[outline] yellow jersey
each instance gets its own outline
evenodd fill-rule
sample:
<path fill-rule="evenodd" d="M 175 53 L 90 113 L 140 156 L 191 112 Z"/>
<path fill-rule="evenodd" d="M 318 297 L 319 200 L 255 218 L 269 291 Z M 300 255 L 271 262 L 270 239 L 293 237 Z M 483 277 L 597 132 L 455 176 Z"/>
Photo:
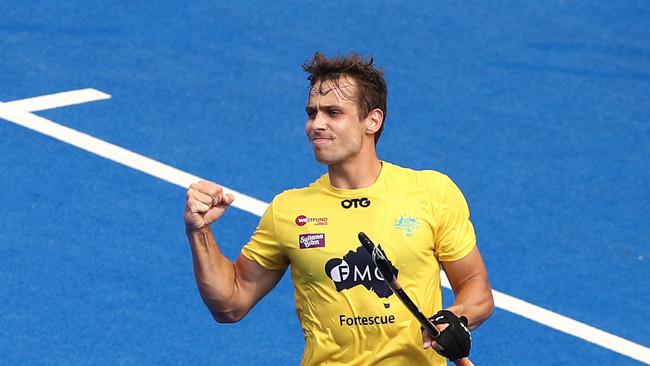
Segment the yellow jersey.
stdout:
<path fill-rule="evenodd" d="M 382 169 L 375 183 L 366 188 L 350 190 L 332 187 L 327 173 L 305 188 L 288 190 L 276 196 L 268 207 L 251 239 L 242 249 L 242 255 L 271 270 L 280 270 L 290 265 L 295 294 L 295 305 L 306 343 L 301 365 L 446 365 L 446 359 L 431 350 L 423 350 L 420 325 L 383 281 L 371 258 L 358 241 L 357 235 L 362 230 L 386 252 L 394 267 L 399 283 L 424 314 L 432 315 L 442 308 L 439 262 L 460 260 L 474 248 L 476 241 L 466 202 L 458 187 L 445 175 L 435 171 L 417 171 L 382 162 Z"/>

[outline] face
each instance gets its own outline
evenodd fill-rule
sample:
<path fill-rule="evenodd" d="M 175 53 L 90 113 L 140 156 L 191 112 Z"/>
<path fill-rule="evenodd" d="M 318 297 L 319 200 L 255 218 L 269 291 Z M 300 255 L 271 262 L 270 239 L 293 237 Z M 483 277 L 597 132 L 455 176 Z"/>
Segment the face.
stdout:
<path fill-rule="evenodd" d="M 368 143 L 365 124 L 359 115 L 355 99 L 357 90 L 354 80 L 342 77 L 337 88 L 333 82 L 327 81 L 315 84 L 310 91 L 309 98 L 305 109 L 307 113 L 306 132 L 310 140 L 316 160 L 324 164 L 333 165 L 345 162 L 357 156 L 361 153 L 364 143 Z"/>

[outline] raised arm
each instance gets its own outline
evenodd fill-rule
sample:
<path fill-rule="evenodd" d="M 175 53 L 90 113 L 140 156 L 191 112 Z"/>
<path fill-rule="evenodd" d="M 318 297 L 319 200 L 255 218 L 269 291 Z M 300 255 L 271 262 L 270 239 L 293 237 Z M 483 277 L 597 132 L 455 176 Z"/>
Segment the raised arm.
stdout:
<path fill-rule="evenodd" d="M 286 270 L 268 270 L 257 263 L 240 255 L 234 263 L 224 256 L 218 246 L 209 225 L 220 219 L 226 210 L 234 200 L 233 194 L 224 194 L 222 187 L 214 183 L 206 181 L 201 181 L 191 185 L 187 192 L 187 198 L 184 216 L 185 226 L 192 253 L 194 273 L 199 291 L 204 302 L 217 322 L 236 322 L 243 318 L 257 302 L 269 292 L 281 279 Z"/>

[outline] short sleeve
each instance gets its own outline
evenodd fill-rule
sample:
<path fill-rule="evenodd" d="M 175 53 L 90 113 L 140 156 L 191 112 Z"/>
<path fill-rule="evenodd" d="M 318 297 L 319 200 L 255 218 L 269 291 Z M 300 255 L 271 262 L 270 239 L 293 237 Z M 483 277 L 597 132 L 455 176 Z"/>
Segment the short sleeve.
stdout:
<path fill-rule="evenodd" d="M 284 269 L 288 266 L 289 262 L 286 256 L 282 245 L 278 240 L 278 235 L 274 216 L 273 201 L 267 208 L 262 217 L 255 231 L 250 240 L 242 249 L 241 253 L 243 256 L 256 262 L 266 269 L 273 270 L 279 270 Z"/>
<path fill-rule="evenodd" d="M 435 254 L 441 262 L 458 260 L 469 254 L 476 244 L 476 238 L 473 225 L 470 220 L 470 215 L 467 203 L 461 191 L 449 177 L 444 176 L 444 180 L 442 194 L 438 196 L 438 202 L 436 210 L 437 214 L 437 226 L 435 244 Z"/>

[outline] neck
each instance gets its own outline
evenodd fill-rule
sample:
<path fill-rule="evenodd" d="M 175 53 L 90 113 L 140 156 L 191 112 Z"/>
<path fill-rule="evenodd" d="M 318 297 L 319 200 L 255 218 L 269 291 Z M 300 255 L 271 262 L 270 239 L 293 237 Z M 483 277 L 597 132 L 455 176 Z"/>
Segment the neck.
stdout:
<path fill-rule="evenodd" d="M 382 164 L 375 153 L 357 157 L 353 160 L 331 165 L 328 166 L 328 173 L 330 182 L 333 187 L 341 189 L 359 189 L 369 187 L 377 180 L 382 168 Z"/>

